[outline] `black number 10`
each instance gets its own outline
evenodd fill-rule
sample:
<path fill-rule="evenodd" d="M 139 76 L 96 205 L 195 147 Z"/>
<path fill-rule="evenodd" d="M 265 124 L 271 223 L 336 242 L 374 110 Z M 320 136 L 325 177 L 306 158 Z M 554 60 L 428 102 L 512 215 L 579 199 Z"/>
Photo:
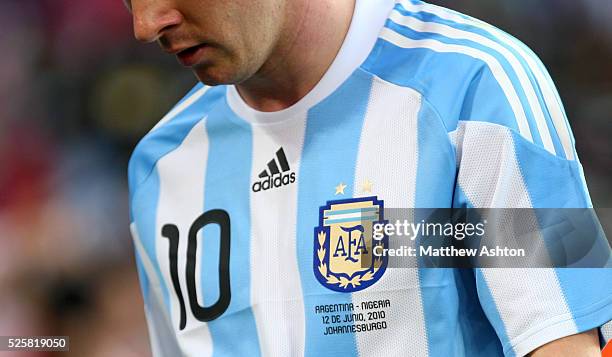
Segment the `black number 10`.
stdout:
<path fill-rule="evenodd" d="M 187 251 L 186 275 L 187 291 L 192 314 L 199 321 L 207 322 L 215 319 L 225 312 L 229 305 L 231 297 L 229 269 L 230 243 L 230 219 L 228 213 L 223 210 L 215 209 L 206 212 L 196 219 L 189 231 Z M 198 303 L 195 278 L 197 243 L 197 233 L 208 224 L 219 224 L 220 230 L 220 249 L 218 270 L 219 278 L 219 299 L 209 307 L 202 306 Z M 171 279 L 180 304 L 180 331 L 186 327 L 186 309 L 182 291 L 179 281 L 177 258 L 180 233 L 177 225 L 167 224 L 162 227 L 162 236 L 169 239 L 170 244 L 169 255 Z"/>

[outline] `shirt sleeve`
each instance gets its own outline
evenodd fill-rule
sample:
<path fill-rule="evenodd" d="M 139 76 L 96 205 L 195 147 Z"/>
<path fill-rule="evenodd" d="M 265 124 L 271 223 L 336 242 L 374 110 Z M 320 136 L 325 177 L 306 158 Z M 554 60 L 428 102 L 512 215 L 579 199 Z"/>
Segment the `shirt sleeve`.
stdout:
<path fill-rule="evenodd" d="M 533 106 L 524 105 L 520 116 L 493 77 L 483 71 L 474 80 L 466 96 L 462 113 L 455 130 L 449 134 L 457 154 L 457 176 L 453 206 L 458 207 L 489 208 L 586 208 L 592 206 L 582 169 L 574 148 L 574 139 L 560 102 L 554 108 L 542 101 Z M 544 344 L 563 337 L 600 327 L 612 319 L 612 269 L 524 268 L 478 268 L 475 275 L 480 303 L 501 341 L 506 356 L 523 356 Z M 516 85 L 523 93 L 532 92 L 540 99 L 548 95 L 543 90 L 553 91 L 554 97 L 559 98 L 551 83 L 538 83 L 528 90 Z M 539 220 L 534 219 L 535 230 Z"/>

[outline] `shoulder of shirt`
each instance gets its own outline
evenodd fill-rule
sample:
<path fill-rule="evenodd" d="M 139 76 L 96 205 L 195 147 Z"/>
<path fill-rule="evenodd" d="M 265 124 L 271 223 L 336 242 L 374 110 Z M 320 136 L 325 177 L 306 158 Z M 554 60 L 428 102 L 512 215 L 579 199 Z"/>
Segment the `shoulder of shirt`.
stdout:
<path fill-rule="evenodd" d="M 131 192 L 150 175 L 157 161 L 180 145 L 183 140 L 189 133 L 193 127 L 206 117 L 207 113 L 211 111 L 223 98 L 226 88 L 222 86 L 212 87 L 198 83 L 141 139 L 134 149 L 130 158 L 128 166 L 128 179 Z"/>
<path fill-rule="evenodd" d="M 455 130 L 461 122 L 470 121 L 501 125 L 517 133 L 528 141 L 554 154 L 571 159 L 575 157 L 574 141 L 564 109 L 554 84 L 540 59 L 523 43 L 505 32 L 489 24 L 458 12 L 416 0 L 398 0 L 387 19 L 372 52 L 361 68 L 369 73 L 395 85 L 409 87 L 420 93 L 424 102 L 430 104 L 443 121 L 449 132 Z"/>
<path fill-rule="evenodd" d="M 435 108 L 440 114 L 449 130 L 456 128 L 458 120 L 467 120 L 460 117 L 461 108 L 454 107 L 448 102 L 461 103 L 461 98 L 469 95 L 470 84 L 484 77 L 498 83 L 501 95 L 516 92 L 527 97 L 531 92 L 534 100 L 528 104 L 539 107 L 526 109 L 546 110 L 545 106 L 539 106 L 536 96 L 541 96 L 540 87 L 545 88 L 556 97 L 556 91 L 542 63 L 533 52 L 517 39 L 493 26 L 463 14 L 441 7 L 414 0 L 401 0 L 396 3 L 386 22 L 371 56 L 362 67 L 371 73 L 397 85 L 408 86 L 422 94 Z M 511 101 L 515 99 L 500 95 L 489 98 L 498 100 L 504 105 L 517 103 Z M 555 103 L 559 113 L 564 113 L 559 103 Z M 487 120 L 484 118 L 466 118 L 476 120 Z"/>
<path fill-rule="evenodd" d="M 463 33 L 467 32 L 466 26 L 476 30 L 478 26 L 494 27 L 466 15 L 441 7 L 414 0 L 398 0 L 387 19 L 372 53 L 361 68 L 375 76 L 398 86 L 409 87 L 418 92 L 439 111 L 446 121 L 452 122 L 453 113 L 437 106 L 435 97 L 440 94 L 437 90 L 442 84 L 458 98 L 467 85 L 488 68 L 487 62 L 473 54 L 477 47 L 476 43 L 458 45 L 448 42 L 458 39 L 458 26 L 463 26 Z M 447 122 L 449 130 L 457 126 Z M 449 31 L 453 32 L 454 38 L 448 37 Z M 468 52 L 472 55 L 456 56 Z M 501 44 L 500 40 L 496 38 L 495 43 Z"/>

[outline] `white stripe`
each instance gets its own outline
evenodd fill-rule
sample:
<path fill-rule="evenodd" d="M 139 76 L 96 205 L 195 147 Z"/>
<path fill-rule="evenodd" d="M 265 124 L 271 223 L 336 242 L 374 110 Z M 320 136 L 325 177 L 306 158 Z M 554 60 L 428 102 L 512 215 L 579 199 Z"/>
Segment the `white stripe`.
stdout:
<path fill-rule="evenodd" d="M 386 207 L 414 207 L 415 200 L 418 154 L 417 137 L 418 115 L 421 104 L 421 96 L 412 89 L 400 87 L 375 77 L 373 83 L 369 102 L 361 134 L 356 167 L 354 197 L 375 195 L 384 201 Z M 360 306 L 363 301 L 391 299 L 391 305 L 386 312 L 388 329 L 356 334 L 359 356 L 428 356 L 428 343 L 418 270 L 414 267 L 401 269 L 387 269 L 379 281 L 366 289 L 352 294 L 353 303 Z M 372 193 L 360 193 L 362 185 L 368 179 L 373 185 Z"/>
<path fill-rule="evenodd" d="M 189 97 L 182 102 L 176 106 L 161 119 L 149 132 L 151 132 L 162 126 L 177 116 L 194 103 L 206 93 L 211 87 L 207 86 L 204 86 L 198 90 Z"/>
<path fill-rule="evenodd" d="M 565 299 L 554 269 L 512 268 L 487 268 L 482 270 L 486 283 L 505 326 L 507 334 L 517 356 L 524 356 L 538 347 L 559 338 L 578 333 L 578 329 Z"/>
<path fill-rule="evenodd" d="M 544 148 L 556 156 L 554 145 L 543 112 L 536 94 L 532 85 L 522 65 L 512 53 L 499 44 L 483 36 L 473 33 L 456 29 L 449 26 L 432 22 L 425 22 L 410 16 L 404 16 L 395 9 L 390 17 L 394 22 L 408 27 L 419 32 L 428 32 L 440 34 L 446 37 L 461 40 L 469 40 L 491 48 L 499 53 L 507 59 L 518 77 L 521 85 L 524 90 L 530 106 L 533 112 L 538 130 L 543 142 Z M 413 12 L 413 9 L 406 9 Z"/>
<path fill-rule="evenodd" d="M 517 355 L 524 355 L 539 346 L 552 340 L 577 332 L 577 328 L 573 319 L 554 269 L 512 268 L 488 268 L 481 270 L 498 312 L 503 322 L 506 333 Z M 512 134 L 508 128 L 495 124 L 480 122 L 460 122 L 456 135 L 457 151 L 460 156 L 459 167 L 458 184 L 475 208 L 533 208 L 517 161 Z M 501 230 L 507 226 L 513 226 L 512 219 L 517 219 L 504 210 L 494 218 L 490 215 L 486 218 L 493 227 L 493 231 Z M 525 230 L 534 233 L 534 246 L 541 251 L 545 250 L 544 243 L 538 228 L 537 218 L 534 213 L 526 222 L 531 222 L 531 226 Z M 554 329 L 547 328 L 557 322 Z"/>
<path fill-rule="evenodd" d="M 355 221 L 359 221 L 361 220 L 365 217 L 369 217 L 376 213 L 370 212 L 356 212 L 358 213 L 340 214 L 331 216 L 325 219 L 326 221 L 330 220 L 347 219 L 354 219 Z"/>
<path fill-rule="evenodd" d="M 385 40 L 397 46 L 404 48 L 424 48 L 443 53 L 459 53 L 481 60 L 487 64 L 504 92 L 514 113 L 520 134 L 532 143 L 533 140 L 526 116 L 519 98 L 513 86 L 511 81 L 501 65 L 494 57 L 482 51 L 470 47 L 443 43 L 434 39 L 418 40 L 411 39 L 386 27 L 382 31 L 380 37 Z"/>
<path fill-rule="evenodd" d="M 456 14 L 445 8 L 429 4 L 416 5 L 404 0 L 400 4 L 409 11 L 418 12 L 427 12 L 436 15 L 442 19 L 455 22 L 460 24 L 477 27 L 486 31 L 495 37 L 501 42 L 511 47 L 520 54 L 527 63 L 531 72 L 535 75 L 558 136 L 564 150 L 565 155 L 568 160 L 575 160 L 575 153 L 570 132 L 566 122 L 564 112 L 558 98 L 556 90 L 542 70 L 537 62 L 521 45 L 517 44 L 515 39 L 509 35 L 491 25 L 476 19 L 470 19 Z"/>
<path fill-rule="evenodd" d="M 528 208 L 532 207 L 532 203 L 522 176 L 516 156 L 513 139 L 509 128 L 496 124 L 486 122 L 464 121 L 459 121 L 456 134 L 450 135 L 456 137 L 459 171 L 457 180 L 470 202 L 476 207 L 499 208 L 513 208 L 517 207 Z"/>
<path fill-rule="evenodd" d="M 157 326 L 162 322 L 158 322 L 153 314 L 150 310 L 150 307 L 145 303 L 144 313 L 145 311 L 145 317 L 147 324 L 149 339 L 150 339 L 151 353 L 153 357 L 161 357 L 164 355 L 162 343 L 159 335 L 157 331 L 161 326 Z M 155 303 L 155 298 L 153 298 L 149 304 Z"/>
<path fill-rule="evenodd" d="M 187 250 L 187 236 L 192 222 L 202 214 L 204 209 L 204 197 L 205 175 L 208 152 L 208 140 L 205 126 L 206 118 L 193 127 L 180 146 L 160 159 L 157 164 L 160 182 L 157 214 L 156 245 L 157 256 L 162 274 L 167 286 L 173 287 L 171 277 L 168 257 L 169 247 L 169 240 L 161 236 L 161 229 L 166 224 L 173 224 L 177 226 L 181 235 L 179 242 L 177 262 L 179 272 L 184 272 L 186 268 Z M 187 322 L 184 330 L 179 331 L 180 314 L 178 299 L 172 287 L 170 293 L 170 299 L 172 310 L 172 323 L 179 342 L 186 355 L 193 356 L 212 356 L 212 339 L 207 324 L 196 319 L 192 316 L 187 295 L 187 286 L 185 280 L 185 274 L 179 274 L 179 280 L 185 301 Z M 196 263 L 196 286 L 200 303 L 202 294 L 201 288 L 200 269 Z M 195 255 L 200 258 L 200 252 Z"/>
<path fill-rule="evenodd" d="M 161 285 L 153 265 L 140 239 L 135 222 L 131 223 L 130 228 L 136 252 L 139 257 L 144 271 L 149 281 L 149 296 L 143 296 L 145 300 L 145 314 L 153 356 L 157 357 L 161 357 L 169 353 L 176 355 L 181 355 L 174 335 L 169 335 L 161 332 L 169 330 L 172 323 L 165 308 L 163 298 L 163 293 L 161 289 Z"/>
<path fill-rule="evenodd" d="M 251 282 L 250 299 L 257 329 L 262 356 L 303 356 L 305 339 L 305 314 L 296 243 L 297 209 L 298 183 L 294 182 L 280 187 L 257 192 L 250 192 L 251 235 L 250 254 Z M 279 149 L 283 147 L 291 171 L 283 174 L 295 173 L 298 178 L 307 115 L 304 111 L 288 121 L 272 125 L 252 126 L 253 141 L 251 183 L 261 180 L 257 175 Z"/>

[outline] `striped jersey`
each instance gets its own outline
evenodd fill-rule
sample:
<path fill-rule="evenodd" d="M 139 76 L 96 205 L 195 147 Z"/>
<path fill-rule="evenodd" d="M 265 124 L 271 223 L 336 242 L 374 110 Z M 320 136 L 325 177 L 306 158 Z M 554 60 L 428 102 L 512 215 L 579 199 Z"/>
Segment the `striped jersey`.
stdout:
<path fill-rule="evenodd" d="M 279 112 L 259 112 L 246 105 L 234 86 L 196 86 L 137 144 L 129 164 L 131 227 L 154 356 L 521 356 L 552 340 L 605 325 L 612 317 L 612 271 L 603 269 L 391 269 L 368 253 L 376 243 L 366 235 L 385 208 L 441 208 L 466 207 L 545 208 L 591 207 L 590 200 L 568 121 L 553 82 L 536 56 L 520 42 L 490 25 L 458 13 L 418 1 L 358 0 L 347 36 L 335 60 L 315 88 L 296 104 Z"/>

